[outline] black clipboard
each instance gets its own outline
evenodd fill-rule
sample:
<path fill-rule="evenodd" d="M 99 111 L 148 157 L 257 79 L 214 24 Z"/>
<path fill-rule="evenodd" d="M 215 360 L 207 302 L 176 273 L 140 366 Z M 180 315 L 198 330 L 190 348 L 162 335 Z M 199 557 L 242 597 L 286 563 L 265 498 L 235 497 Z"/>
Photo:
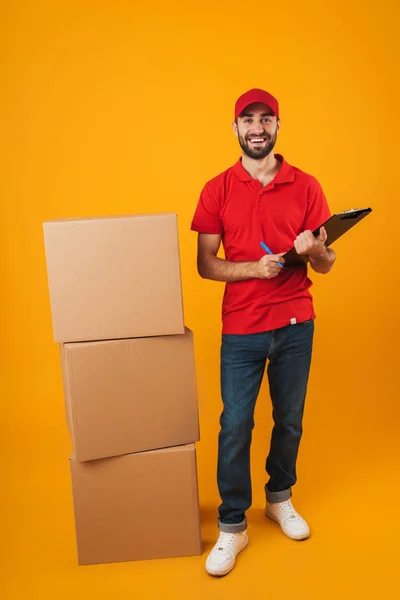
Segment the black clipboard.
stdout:
<path fill-rule="evenodd" d="M 328 246 L 330 245 L 364 218 L 373 211 L 371 208 L 363 208 L 361 209 L 351 209 L 335 214 L 312 233 L 316 236 L 319 234 L 321 227 L 325 227 L 328 236 L 325 245 Z M 282 256 L 285 260 L 284 267 L 291 267 L 306 264 L 309 260 L 308 256 L 304 255 L 298 255 L 294 247 Z"/>

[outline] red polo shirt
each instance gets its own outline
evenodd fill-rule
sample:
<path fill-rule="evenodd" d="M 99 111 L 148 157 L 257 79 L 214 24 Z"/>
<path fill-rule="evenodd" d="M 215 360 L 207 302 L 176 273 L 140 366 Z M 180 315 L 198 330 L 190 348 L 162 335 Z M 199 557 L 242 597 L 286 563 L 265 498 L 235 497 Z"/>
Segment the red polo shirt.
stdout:
<path fill-rule="evenodd" d="M 233 262 L 246 261 L 258 261 L 265 253 L 260 246 L 261 240 L 275 253 L 286 252 L 291 248 L 296 237 L 304 230 L 314 230 L 330 217 L 330 211 L 321 187 L 315 178 L 288 164 L 281 155 L 275 155 L 282 163 L 279 171 L 271 182 L 264 187 L 247 173 L 240 160 L 233 166 L 207 183 L 203 188 L 190 229 L 201 233 L 220 234 L 226 259 Z M 278 276 L 269 280 L 253 279 L 226 284 L 222 308 L 223 334 L 238 334 L 256 333 L 280 328 L 295 322 L 300 322 L 315 318 L 313 302 L 309 289 L 312 283 L 307 274 L 307 265 L 299 267 L 282 269 Z"/>

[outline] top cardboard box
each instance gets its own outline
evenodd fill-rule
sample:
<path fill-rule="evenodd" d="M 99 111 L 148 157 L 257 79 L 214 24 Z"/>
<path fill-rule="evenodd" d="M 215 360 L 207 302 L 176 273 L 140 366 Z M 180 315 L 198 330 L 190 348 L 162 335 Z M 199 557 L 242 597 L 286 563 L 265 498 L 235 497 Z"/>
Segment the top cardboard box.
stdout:
<path fill-rule="evenodd" d="M 174 213 L 47 221 L 43 225 L 54 339 L 55 342 L 70 342 L 180 334 L 185 332 L 184 325 L 177 220 Z"/>

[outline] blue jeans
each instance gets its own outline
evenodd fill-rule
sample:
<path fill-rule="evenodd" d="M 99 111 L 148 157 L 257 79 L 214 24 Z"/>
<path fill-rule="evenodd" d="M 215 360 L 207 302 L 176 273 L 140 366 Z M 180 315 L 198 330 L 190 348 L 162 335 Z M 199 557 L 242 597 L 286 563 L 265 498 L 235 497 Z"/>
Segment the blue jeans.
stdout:
<path fill-rule="evenodd" d="M 222 335 L 221 358 L 221 387 L 223 406 L 220 424 L 217 480 L 222 503 L 219 508 L 219 529 L 230 533 L 242 531 L 247 527 L 245 512 L 251 506 L 252 498 L 250 467 L 250 449 L 254 424 L 254 409 L 268 358 L 268 377 L 273 410 L 274 424 L 266 467 L 269 479 L 265 487 L 267 502 L 280 502 L 291 498 L 291 488 L 296 482 L 296 464 L 300 440 L 302 435 L 302 420 L 311 360 L 314 329 L 314 321 L 308 321 L 271 331 L 246 335 L 226 334 Z"/>

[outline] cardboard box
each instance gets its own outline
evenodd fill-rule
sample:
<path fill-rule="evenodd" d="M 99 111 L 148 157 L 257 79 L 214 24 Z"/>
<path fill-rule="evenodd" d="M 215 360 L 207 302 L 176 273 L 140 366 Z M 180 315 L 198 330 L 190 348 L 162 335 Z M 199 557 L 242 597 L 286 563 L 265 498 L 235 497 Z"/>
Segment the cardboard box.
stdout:
<path fill-rule="evenodd" d="M 193 333 L 187 328 L 186 333 L 182 335 L 107 341 L 64 344 L 60 345 L 67 418 L 77 461 L 83 461 L 190 443 L 199 440 L 199 430 Z"/>
<path fill-rule="evenodd" d="M 45 222 L 43 226 L 54 338 L 55 342 L 81 341 L 178 334 L 184 333 L 184 327 L 177 222 L 176 214 L 160 214 L 84 219 L 70 219 Z"/>
<path fill-rule="evenodd" d="M 73 494 L 76 534 L 79 564 L 83 565 L 145 559 L 201 555 L 201 541 L 195 448 L 193 444 L 169 449 L 133 454 L 81 463 L 71 457 L 70 462 Z"/>

